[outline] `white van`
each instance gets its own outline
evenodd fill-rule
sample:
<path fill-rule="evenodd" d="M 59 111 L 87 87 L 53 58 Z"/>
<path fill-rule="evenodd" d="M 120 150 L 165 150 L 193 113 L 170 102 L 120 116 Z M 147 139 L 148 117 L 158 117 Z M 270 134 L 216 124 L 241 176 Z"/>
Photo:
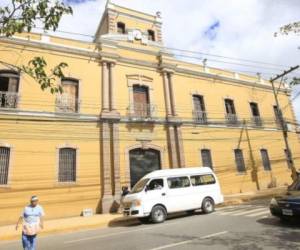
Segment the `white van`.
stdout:
<path fill-rule="evenodd" d="M 211 169 L 207 167 L 196 167 L 192 168 L 187 168 L 160 170 L 152 172 L 143 177 L 123 199 L 122 204 L 124 208 L 123 214 L 126 216 L 137 217 L 143 222 L 145 222 L 149 220 L 155 223 L 159 223 L 164 221 L 169 213 L 184 211 L 192 213 L 196 210 L 201 208 L 204 213 L 210 213 L 214 211 L 214 207 L 215 205 L 223 202 L 223 198 L 217 178 Z"/>

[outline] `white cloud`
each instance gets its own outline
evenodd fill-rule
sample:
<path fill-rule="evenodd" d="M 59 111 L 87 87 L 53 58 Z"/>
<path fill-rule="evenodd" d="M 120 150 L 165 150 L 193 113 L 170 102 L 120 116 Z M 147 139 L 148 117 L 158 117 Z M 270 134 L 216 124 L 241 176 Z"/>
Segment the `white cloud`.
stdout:
<path fill-rule="evenodd" d="M 154 13 L 158 10 L 162 12 L 163 20 L 163 34 L 165 45 L 169 47 L 200 51 L 207 53 L 224 55 L 230 57 L 245 58 L 258 61 L 269 62 L 286 66 L 281 68 L 284 69 L 292 65 L 300 64 L 299 60 L 300 50 L 297 49 L 300 44 L 299 36 L 294 35 L 274 37 L 274 32 L 278 31 L 279 27 L 290 22 L 299 21 L 300 2 L 297 0 L 242 0 L 204 0 L 200 1 L 190 0 L 129 0 L 114 0 L 115 3 L 131 8 L 152 13 Z M 94 35 L 102 15 L 106 1 L 102 0 L 90 0 L 83 3 L 77 4 L 73 4 L 74 14 L 72 17 L 65 17 L 62 21 L 60 29 L 72 32 Z M 234 65 L 214 62 L 212 57 L 208 57 L 208 64 L 230 69 L 236 69 L 254 72 L 263 72 L 263 76 L 269 78 L 274 74 L 281 72 L 281 69 L 269 69 L 245 67 Z M 220 24 L 215 39 L 211 39 L 203 33 L 218 20 Z M 300 97 L 295 100 L 294 105 L 300 122 Z M 294 91 L 300 91 L 300 87 Z"/>

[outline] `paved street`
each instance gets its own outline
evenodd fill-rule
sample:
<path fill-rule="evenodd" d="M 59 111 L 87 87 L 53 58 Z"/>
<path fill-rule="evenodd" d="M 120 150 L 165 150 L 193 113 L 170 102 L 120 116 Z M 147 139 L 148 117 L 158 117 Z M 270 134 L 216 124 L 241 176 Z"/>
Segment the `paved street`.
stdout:
<path fill-rule="evenodd" d="M 135 221 L 128 224 L 121 225 L 112 222 L 109 228 L 77 232 L 77 233 L 64 234 L 39 238 L 38 245 L 38 249 L 52 250 L 67 249 L 77 250 L 100 249 L 111 250 L 109 249 L 123 250 L 144 249 L 149 250 L 172 249 L 230 249 L 234 250 L 241 249 L 245 250 L 268 249 L 300 249 L 300 225 L 292 224 L 281 224 L 279 220 L 270 216 L 267 205 L 267 201 L 248 204 L 217 209 L 215 213 L 208 215 L 204 215 L 200 213 L 190 216 L 182 215 L 178 215 L 171 218 L 164 223 L 155 225 L 151 224 L 142 225 Z M 0 250 L 13 250 L 20 249 L 20 242 L 0 243 Z"/>

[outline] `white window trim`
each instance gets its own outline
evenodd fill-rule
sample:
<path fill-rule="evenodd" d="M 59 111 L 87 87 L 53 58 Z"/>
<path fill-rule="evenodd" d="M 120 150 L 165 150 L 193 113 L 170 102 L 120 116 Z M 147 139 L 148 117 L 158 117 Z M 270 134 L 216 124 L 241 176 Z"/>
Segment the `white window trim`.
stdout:
<path fill-rule="evenodd" d="M 10 149 L 9 161 L 8 170 L 8 175 L 7 184 L 0 184 L 0 189 L 3 188 L 10 188 L 11 186 L 12 172 L 12 168 L 14 164 L 13 165 L 14 159 L 14 147 L 10 144 L 2 142 L 0 142 L 0 147 L 5 147 Z"/>
<path fill-rule="evenodd" d="M 154 105 L 154 97 L 153 78 L 148 77 L 143 75 L 127 75 L 127 84 L 129 93 L 129 109 L 128 111 L 130 115 L 134 115 L 134 110 L 133 106 L 134 102 L 133 91 L 133 86 L 135 85 L 144 86 L 148 88 L 149 102 L 150 105 Z M 151 116 L 153 115 L 151 112 Z"/>
<path fill-rule="evenodd" d="M 55 184 L 59 186 L 63 186 L 76 185 L 80 183 L 79 178 L 78 172 L 79 170 L 79 155 L 80 153 L 79 148 L 78 146 L 73 144 L 65 143 L 66 144 L 62 144 L 56 147 L 56 172 L 55 174 L 56 180 Z M 71 148 L 76 150 L 76 158 L 75 171 L 76 175 L 75 178 L 75 182 L 60 182 L 59 179 L 59 155 L 60 149 L 64 149 L 62 148 Z"/>
<path fill-rule="evenodd" d="M 78 108 L 77 112 L 73 113 L 69 113 L 72 114 L 80 114 L 81 112 L 81 89 L 83 89 L 82 86 L 83 82 L 82 79 L 81 79 L 77 76 L 70 74 L 69 74 L 64 77 L 66 79 L 70 79 L 78 82 L 78 101 L 77 99 L 78 104 Z M 63 82 L 63 78 L 60 82 L 62 86 L 64 84 L 62 84 Z M 55 112 L 57 112 L 56 108 L 56 104 L 55 107 Z"/>

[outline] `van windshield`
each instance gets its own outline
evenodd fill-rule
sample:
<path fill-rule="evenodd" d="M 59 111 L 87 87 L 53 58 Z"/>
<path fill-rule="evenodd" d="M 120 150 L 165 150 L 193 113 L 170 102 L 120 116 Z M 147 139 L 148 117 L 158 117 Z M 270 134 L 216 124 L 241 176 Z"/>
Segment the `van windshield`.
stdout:
<path fill-rule="evenodd" d="M 133 188 L 130 193 L 132 194 L 134 193 L 138 193 L 142 191 L 147 183 L 148 183 L 149 179 L 147 177 L 146 179 L 142 179 L 136 183 L 134 187 Z"/>

